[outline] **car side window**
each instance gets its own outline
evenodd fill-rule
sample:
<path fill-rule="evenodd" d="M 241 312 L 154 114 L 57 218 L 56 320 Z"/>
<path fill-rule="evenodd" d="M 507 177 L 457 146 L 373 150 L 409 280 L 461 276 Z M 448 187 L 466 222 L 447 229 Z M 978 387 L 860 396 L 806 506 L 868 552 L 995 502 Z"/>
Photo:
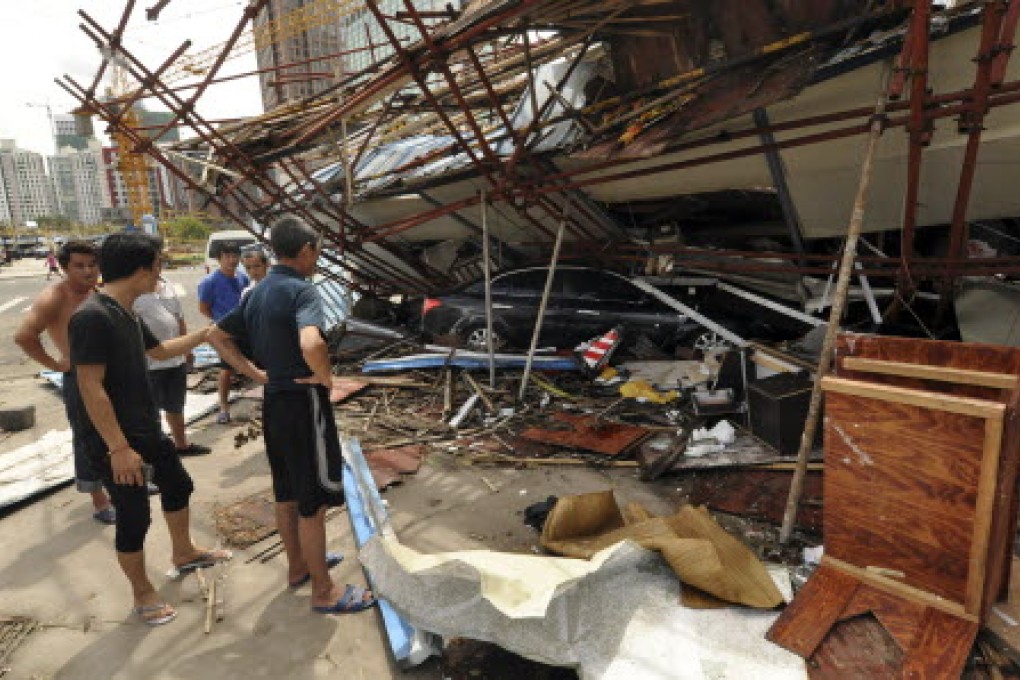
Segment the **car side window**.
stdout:
<path fill-rule="evenodd" d="M 645 297 L 643 293 L 629 282 L 613 274 L 591 270 L 569 270 L 566 274 L 566 294 L 583 300 L 620 301 L 631 303 L 639 303 L 644 301 Z"/>
<path fill-rule="evenodd" d="M 515 297 L 529 297 L 538 298 L 542 295 L 548 273 L 548 269 L 532 269 L 505 275 L 500 279 L 499 283 L 504 286 L 503 294 L 511 295 Z M 562 279 L 555 275 L 551 294 L 558 294 L 562 289 Z"/>

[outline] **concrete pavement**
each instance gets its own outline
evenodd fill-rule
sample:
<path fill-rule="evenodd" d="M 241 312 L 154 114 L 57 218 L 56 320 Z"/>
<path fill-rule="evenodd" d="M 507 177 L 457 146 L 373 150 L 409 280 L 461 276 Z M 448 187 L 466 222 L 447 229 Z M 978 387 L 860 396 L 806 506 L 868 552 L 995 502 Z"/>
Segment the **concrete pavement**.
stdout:
<path fill-rule="evenodd" d="M 155 498 L 147 551 L 150 576 L 162 595 L 179 610 L 178 618 L 166 626 L 150 629 L 130 614 L 132 597 L 114 559 L 113 529 L 92 521 L 89 498 L 67 486 L 0 514 L 5 550 L 0 551 L 0 616 L 28 616 L 41 623 L 9 660 L 6 678 L 88 680 L 96 678 L 180 680 L 186 678 L 348 678 L 434 680 L 444 676 L 436 659 L 410 671 L 398 670 L 391 659 L 378 611 L 328 617 L 310 612 L 308 587 L 288 591 L 284 558 L 246 561 L 276 539 L 236 552 L 233 560 L 215 571 L 222 574 L 226 616 L 207 636 L 203 631 L 204 608 L 194 576 L 175 582 L 164 575 L 170 566 L 169 539 Z M 522 522 L 522 509 L 551 495 L 559 496 L 613 488 L 622 502 L 638 501 L 657 514 L 674 512 L 679 491 L 665 484 L 641 484 L 633 471 L 562 468 L 481 470 L 463 464 L 457 455 L 434 449 L 417 476 L 386 492 L 395 531 L 402 542 L 423 553 L 477 548 L 531 553 L 539 536 Z M 232 439 L 244 422 L 220 427 L 207 418 L 194 426 L 192 440 L 213 447 L 213 454 L 184 460 L 197 485 L 192 507 L 194 533 L 200 545 L 215 546 L 218 540 L 212 513 L 217 504 L 228 504 L 271 487 L 261 439 L 235 450 Z M 42 436 L 47 430 L 66 428 L 61 399 L 35 377 L 39 367 L 21 359 L 10 338 L 27 302 L 17 302 L 0 315 L 0 402 L 37 405 L 37 426 L 30 431 L 0 435 L 0 466 L 5 453 Z M 346 513 L 342 511 L 327 524 L 329 549 L 342 551 L 347 558 L 332 572 L 337 582 L 365 584 Z M 22 297 L 31 299 L 46 281 L 0 281 L 0 304 Z M 202 271 L 178 269 L 167 277 L 186 290 L 185 309 L 195 316 L 194 288 Z M 259 402 L 242 400 L 233 411 L 242 420 L 258 413 Z"/>

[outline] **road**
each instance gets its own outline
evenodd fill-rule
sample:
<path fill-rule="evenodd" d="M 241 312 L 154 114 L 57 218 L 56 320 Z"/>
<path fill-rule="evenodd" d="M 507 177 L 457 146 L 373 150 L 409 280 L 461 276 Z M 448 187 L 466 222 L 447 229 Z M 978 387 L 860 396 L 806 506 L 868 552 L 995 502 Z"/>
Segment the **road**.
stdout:
<path fill-rule="evenodd" d="M 0 380 L 24 377 L 37 373 L 41 368 L 32 361 L 27 359 L 13 341 L 13 335 L 30 307 L 32 300 L 46 287 L 55 281 L 47 282 L 40 266 L 39 276 L 19 278 L 3 278 L 10 275 L 10 268 L 0 269 Z M 198 328 L 208 323 L 198 311 L 196 293 L 197 285 L 204 274 L 204 269 L 193 267 L 164 271 L 164 277 L 173 284 L 181 300 L 188 328 Z"/>

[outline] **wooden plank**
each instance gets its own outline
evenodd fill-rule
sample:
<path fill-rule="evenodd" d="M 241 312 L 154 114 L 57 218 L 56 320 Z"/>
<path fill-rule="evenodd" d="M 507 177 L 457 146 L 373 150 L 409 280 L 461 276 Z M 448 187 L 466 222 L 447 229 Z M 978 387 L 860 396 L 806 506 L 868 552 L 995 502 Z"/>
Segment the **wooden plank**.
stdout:
<path fill-rule="evenodd" d="M 826 553 L 860 568 L 871 566 L 903 572 L 911 585 L 961 604 L 965 601 L 985 432 L 984 419 L 830 392 L 826 407 L 826 469 L 824 481 Z"/>
<path fill-rule="evenodd" d="M 1015 375 L 985 371 L 961 369 L 857 357 L 845 357 L 842 365 L 849 370 L 868 373 L 877 373 L 945 382 L 950 382 L 1001 389 L 1015 389 L 1020 383 L 1020 379 Z"/>
<path fill-rule="evenodd" d="M 868 383 L 830 376 L 825 376 L 822 381 L 823 389 L 828 392 L 834 392 L 895 403 L 908 404 L 943 411 L 986 418 L 1001 417 L 1005 410 L 1005 405 L 982 400 L 928 391 Z"/>
<path fill-rule="evenodd" d="M 901 678 L 955 678 L 960 677 L 979 628 L 979 624 L 975 621 L 954 616 L 934 608 L 928 608 L 918 626 L 918 633 L 912 646 L 905 655 Z"/>
<path fill-rule="evenodd" d="M 852 575 L 830 567 L 823 562 L 794 599 L 786 608 L 766 634 L 767 639 L 805 658 L 810 657 L 825 637 L 855 593 L 860 581 Z"/>
<path fill-rule="evenodd" d="M 1000 447 L 1002 440 L 1003 422 L 1001 418 L 986 419 L 981 470 L 976 503 L 976 511 L 974 533 L 969 561 L 966 607 L 968 612 L 977 616 L 981 616 L 988 555 L 992 515 L 994 507 Z"/>
<path fill-rule="evenodd" d="M 977 622 L 977 617 L 967 613 L 962 605 L 950 601 L 883 575 L 853 565 L 827 555 L 822 558 L 822 565 L 841 572 L 845 575 L 853 578 L 860 582 L 926 607 L 933 608 L 968 621 Z"/>
<path fill-rule="evenodd" d="M 837 372 L 840 377 L 864 379 L 885 384 L 936 390 L 958 395 L 1003 402 L 1011 415 L 1020 412 L 1020 389 L 1009 390 L 953 383 L 934 383 L 904 376 L 859 373 L 842 366 L 846 358 L 855 357 L 968 370 L 975 370 L 1020 376 L 1020 348 L 982 344 L 849 334 L 842 334 L 837 345 Z M 983 611 L 987 613 L 989 607 L 996 601 L 1007 597 L 1010 579 L 1010 566 L 1020 513 L 1020 498 L 1016 491 L 1016 481 L 1020 474 L 1020 418 L 1012 416 L 1005 419 L 1004 432 L 990 533 Z"/>

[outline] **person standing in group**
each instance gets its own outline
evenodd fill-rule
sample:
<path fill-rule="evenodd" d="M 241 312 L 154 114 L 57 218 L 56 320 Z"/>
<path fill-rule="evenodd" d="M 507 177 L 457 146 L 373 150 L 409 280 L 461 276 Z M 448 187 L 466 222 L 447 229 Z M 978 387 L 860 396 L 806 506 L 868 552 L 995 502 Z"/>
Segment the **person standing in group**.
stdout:
<path fill-rule="evenodd" d="M 59 261 L 53 250 L 51 249 L 46 256 L 45 261 L 45 265 L 47 269 L 47 274 L 46 279 L 48 282 L 55 273 L 59 278 L 63 278 L 61 271 L 58 265 Z"/>
<path fill-rule="evenodd" d="M 177 454 L 184 456 L 204 455 L 212 452 L 210 447 L 188 442 L 184 413 L 187 391 L 187 363 L 185 357 L 179 356 L 164 360 L 148 358 L 148 376 L 153 398 L 158 409 L 163 411 Z M 173 289 L 173 285 L 161 277 L 158 281 L 155 291 L 143 294 L 134 302 L 133 310 L 161 343 L 188 334 L 180 301 Z"/>
<path fill-rule="evenodd" d="M 83 302 L 93 294 L 98 278 L 97 253 L 95 246 L 86 241 L 72 240 L 62 245 L 57 259 L 66 276 L 63 280 L 47 288 L 37 297 L 14 335 L 15 343 L 31 358 L 49 370 L 62 372 L 62 390 L 66 413 L 71 428 L 76 487 L 78 491 L 91 494 L 93 506 L 93 518 L 102 524 L 113 524 L 117 515 L 104 489 L 98 473 L 92 467 L 84 452 L 81 436 L 75 425 L 74 401 L 70 397 L 77 389 L 74 375 L 70 370 L 70 349 L 68 337 L 68 326 L 71 316 Z M 55 356 L 50 354 L 41 342 L 42 333 L 47 333 L 55 349 Z"/>
<path fill-rule="evenodd" d="M 236 272 L 240 261 L 239 247 L 226 241 L 221 247 L 217 256 L 219 268 L 202 280 L 198 287 L 199 311 L 213 322 L 217 322 L 237 307 L 240 301 L 242 292 L 249 284 L 249 279 L 245 274 Z M 218 380 L 219 413 L 216 421 L 221 424 L 230 423 L 229 394 L 233 378 L 233 372 L 228 364 L 221 362 Z"/>
<path fill-rule="evenodd" d="M 172 544 L 172 561 L 179 573 L 187 573 L 231 558 L 230 552 L 198 549 L 191 538 L 189 505 L 194 486 L 173 447 L 160 430 L 159 417 L 149 387 L 146 355 L 162 360 L 185 354 L 207 339 L 206 329 L 160 343 L 131 310 L 137 297 L 155 289 L 161 271 L 159 240 L 143 233 L 120 233 L 107 237 L 98 257 L 105 288 L 85 301 L 72 316 L 69 325 L 70 359 L 79 388 L 74 392 L 76 427 L 82 434 L 86 454 L 105 482 L 117 510 L 115 545 L 118 563 L 133 588 L 134 611 L 145 624 L 158 625 L 172 621 L 177 612 L 159 597 L 145 571 L 144 542 L 151 519 L 146 482 L 150 476 L 160 488 L 162 508 Z"/>
<path fill-rule="evenodd" d="M 329 399 L 332 376 L 327 346 L 322 335 L 323 317 L 322 302 L 315 287 L 305 279 L 315 272 L 320 248 L 318 234 L 303 222 L 286 217 L 271 228 L 270 242 L 279 262 L 242 302 L 239 308 L 219 321 L 210 332 L 209 339 L 228 362 L 247 375 L 257 370 L 256 365 L 264 367 L 267 377 L 263 407 L 263 430 L 274 490 L 276 524 L 288 561 L 288 583 L 292 588 L 312 580 L 312 610 L 322 613 L 350 613 L 372 607 L 376 601 L 370 590 L 349 584 L 343 592 L 331 579 L 328 568 L 339 558 L 326 552 L 325 509 L 343 503 L 342 458 L 337 430 Z M 239 351 L 235 339 L 248 341 L 254 364 Z"/>
<path fill-rule="evenodd" d="M 242 299 L 267 275 L 269 266 L 269 257 L 264 247 L 258 243 L 253 245 L 245 246 L 241 251 L 241 257 L 245 271 L 250 280 L 249 284 L 242 292 Z"/>

